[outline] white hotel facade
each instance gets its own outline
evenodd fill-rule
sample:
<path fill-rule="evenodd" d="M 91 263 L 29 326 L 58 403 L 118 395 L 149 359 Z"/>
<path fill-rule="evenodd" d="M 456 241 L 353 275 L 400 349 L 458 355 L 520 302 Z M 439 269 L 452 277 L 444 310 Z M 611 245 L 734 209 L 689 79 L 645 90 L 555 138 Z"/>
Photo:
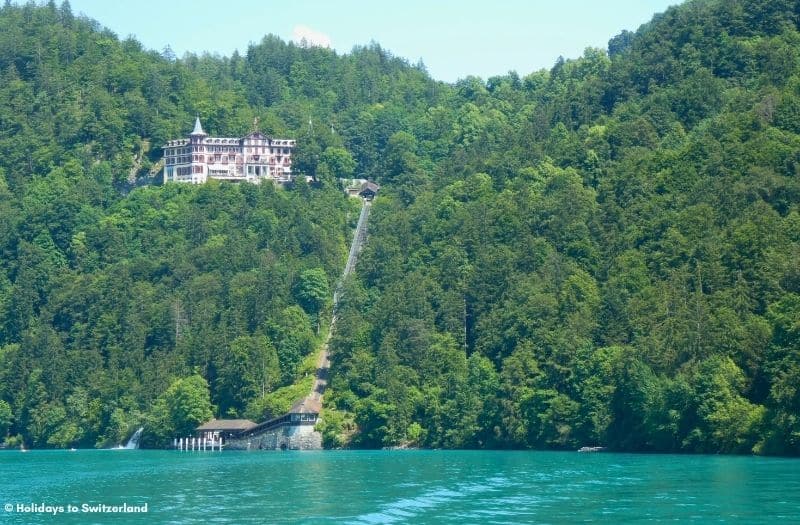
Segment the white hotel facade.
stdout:
<path fill-rule="evenodd" d="M 292 153 L 295 146 L 295 140 L 270 138 L 258 132 L 253 132 L 242 138 L 232 138 L 210 137 L 203 130 L 198 116 L 194 128 L 188 138 L 168 141 L 164 148 L 164 159 L 163 182 L 205 183 L 209 179 L 252 182 L 257 184 L 265 180 L 280 182 L 290 181 L 292 176 Z"/>

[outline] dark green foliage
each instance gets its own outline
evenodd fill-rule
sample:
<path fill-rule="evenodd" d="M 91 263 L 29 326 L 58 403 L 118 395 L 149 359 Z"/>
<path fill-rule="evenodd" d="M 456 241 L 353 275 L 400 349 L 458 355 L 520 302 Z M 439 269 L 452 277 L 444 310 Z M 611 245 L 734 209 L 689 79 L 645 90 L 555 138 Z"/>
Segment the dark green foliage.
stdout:
<path fill-rule="evenodd" d="M 229 351 L 219 353 L 212 362 L 216 372 L 215 383 L 216 404 L 220 413 L 237 417 L 249 401 L 265 395 L 278 385 L 281 377 L 277 354 L 273 345 L 265 336 L 239 336 L 231 343 Z"/>
<path fill-rule="evenodd" d="M 300 274 L 296 290 L 297 297 L 301 305 L 311 314 L 318 314 L 329 299 L 329 287 L 327 277 L 323 268 L 312 268 L 304 271 Z"/>
<path fill-rule="evenodd" d="M 180 61 L 143 50 L 135 40 L 120 40 L 90 19 L 72 17 L 67 4 L 59 10 L 31 5 L 7 5 L 0 10 L 0 335 L 0 439 L 9 434 L 37 447 L 103 446 L 121 443 L 140 425 L 148 421 L 145 443 L 161 444 L 176 432 L 189 433 L 201 418 L 244 413 L 249 405 L 301 376 L 300 362 L 320 344 L 311 328 L 328 300 L 328 280 L 339 274 L 347 250 L 349 202 L 334 188 L 312 188 L 304 184 L 284 190 L 267 185 L 157 186 L 162 143 L 185 135 L 196 112 L 212 133 L 234 135 L 248 132 L 256 115 L 266 132 L 302 137 L 308 115 L 303 105 L 293 109 L 301 117 L 293 127 L 288 106 L 278 111 L 247 103 L 247 84 L 233 79 L 227 69 L 236 60 L 189 57 Z M 353 160 L 338 136 L 327 132 L 300 141 L 323 149 L 328 169 L 345 176 L 354 170 Z M 203 409 L 176 416 L 168 389 L 197 379 L 205 384 Z M 290 46 L 295 60 L 337 58 Z M 287 45 L 268 39 L 261 46 Z M 254 45 L 251 56 L 264 51 Z"/>
<path fill-rule="evenodd" d="M 295 379 L 299 363 L 318 343 L 311 329 L 311 320 L 294 298 L 306 265 L 336 273 L 345 252 L 345 212 L 348 204 L 333 190 L 314 190 L 306 195 L 265 186 L 210 185 L 205 187 L 140 188 L 107 208 L 94 208 L 96 219 L 71 232 L 68 248 L 62 251 L 44 233 L 29 242 L 19 238 L 14 263 L 18 268 L 5 285 L 2 339 L 6 349 L 0 354 L 6 379 L 0 388 L 0 398 L 10 401 L 17 416 L 12 433 L 24 434 L 34 426 L 42 437 L 30 436 L 33 444 L 42 445 L 61 427 L 61 421 L 77 424 L 77 431 L 67 427 L 51 445 L 92 445 L 116 442 L 133 428 L 175 377 L 182 377 L 195 368 L 210 382 L 217 415 L 241 414 L 251 401 Z M 79 389 L 98 403 L 89 415 L 72 414 L 61 404 Z M 37 370 L 46 393 L 41 398 L 24 394 L 34 383 L 30 375 Z M 325 240 L 305 254 L 306 230 Z"/>
<path fill-rule="evenodd" d="M 13 416 L 11 408 L 9 404 L 5 400 L 0 400 L 0 433 L 3 437 L 7 436 L 9 430 L 13 421 Z"/>
<path fill-rule="evenodd" d="M 175 437 L 193 436 L 197 426 L 209 420 L 213 415 L 209 391 L 209 385 L 202 376 L 196 374 L 182 379 L 175 380 L 155 402 L 146 427 L 147 431 L 145 443 L 158 444 L 165 442 Z"/>
<path fill-rule="evenodd" d="M 578 60 L 559 60 L 551 70 L 442 84 L 374 44 L 343 55 L 321 48 L 296 46 L 272 36 L 229 58 L 146 53 L 135 40 L 120 41 L 95 23 L 59 9 L 6 5 L 0 15 L 0 429 L 39 447 L 118 443 L 146 421 L 153 446 L 210 414 L 269 417 L 289 405 L 310 380 L 302 364 L 314 349 L 355 218 L 354 210 L 334 188 L 335 177 L 364 176 L 382 183 L 356 276 L 344 284 L 332 346 L 333 365 L 324 440 L 333 446 L 574 448 L 588 443 L 620 450 L 800 454 L 800 265 L 800 38 L 797 1 L 690 0 L 609 41 L 609 51 L 588 48 Z M 185 134 L 196 112 L 214 134 L 241 135 L 257 117 L 264 132 L 298 138 L 295 168 L 319 181 L 290 188 L 218 185 L 150 187 L 164 141 Z M 198 414 L 173 401 L 187 388 Z"/>
<path fill-rule="evenodd" d="M 797 113 L 799 66 L 798 3 L 693 0 L 659 15 L 635 33 L 625 32 L 610 41 L 608 54 L 590 48 L 580 60 L 559 60 L 549 72 L 459 81 L 447 102 L 429 110 L 439 121 L 390 136 L 385 159 L 386 186 L 373 211 L 370 241 L 359 263 L 358 278 L 334 339 L 334 405 L 354 413 L 361 432 L 352 443 L 362 446 L 415 444 L 424 446 L 574 448 L 587 443 L 625 450 L 798 454 L 798 430 L 797 279 L 800 250 Z M 430 160 L 429 183 L 403 185 L 401 175 Z M 437 129 L 438 138 L 423 138 L 428 129 Z M 483 381 L 471 371 L 480 362 Z M 458 342 L 443 353 L 442 341 Z"/>

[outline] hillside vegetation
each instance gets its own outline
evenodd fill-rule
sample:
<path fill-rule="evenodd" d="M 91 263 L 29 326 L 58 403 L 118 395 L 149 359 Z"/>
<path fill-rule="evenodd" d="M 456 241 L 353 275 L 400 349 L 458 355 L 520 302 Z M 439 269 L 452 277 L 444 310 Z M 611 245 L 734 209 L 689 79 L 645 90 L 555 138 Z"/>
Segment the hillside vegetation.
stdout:
<path fill-rule="evenodd" d="M 369 241 L 354 278 L 347 282 L 332 346 L 333 374 L 323 429 L 328 445 L 545 448 L 603 445 L 622 450 L 799 454 L 800 443 L 800 2 L 793 0 L 691 0 L 573 60 L 559 60 L 551 70 L 443 84 L 373 43 L 342 56 L 328 49 L 298 46 L 270 36 L 231 58 L 149 52 L 133 39 L 121 40 L 95 22 L 72 15 L 69 5 L 4 5 L 0 13 L 0 433 L 35 446 L 97 446 L 119 442 L 141 424 L 153 446 L 211 416 L 269 417 L 272 393 L 303 376 L 302 361 L 316 346 L 357 211 L 337 190 L 335 178 L 356 175 L 376 179 L 384 187 L 372 211 Z M 320 182 L 283 189 L 248 185 L 164 186 L 155 177 L 163 141 L 186 135 L 197 112 L 212 135 L 239 136 L 250 130 L 255 117 L 264 132 L 298 139 L 295 168 Z"/>
<path fill-rule="evenodd" d="M 482 81 L 470 77 L 456 84 L 446 105 L 428 109 L 435 121 L 415 124 L 390 138 L 384 181 L 392 187 L 374 206 L 370 242 L 348 291 L 334 344 L 334 406 L 345 414 L 326 433 L 332 443 L 340 442 L 350 426 L 359 428 L 353 443 L 360 446 L 415 445 L 434 447 L 576 448 L 582 445 L 602 445 L 621 450 L 798 454 L 800 450 L 800 87 L 799 3 L 792 1 L 697 1 L 670 9 L 633 33 L 625 32 L 609 41 L 609 53 L 589 48 L 582 57 L 521 78 L 513 74 Z M 428 138 L 435 122 L 436 139 Z"/>

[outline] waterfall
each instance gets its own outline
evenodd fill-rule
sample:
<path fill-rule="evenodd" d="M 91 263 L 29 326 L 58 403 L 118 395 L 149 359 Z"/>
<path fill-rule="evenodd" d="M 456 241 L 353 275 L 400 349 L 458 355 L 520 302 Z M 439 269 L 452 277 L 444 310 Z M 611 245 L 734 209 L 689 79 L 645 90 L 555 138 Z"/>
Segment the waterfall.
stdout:
<path fill-rule="evenodd" d="M 127 449 L 138 449 L 140 437 L 143 431 L 143 427 L 140 427 L 131 437 L 128 441 L 124 448 Z"/>

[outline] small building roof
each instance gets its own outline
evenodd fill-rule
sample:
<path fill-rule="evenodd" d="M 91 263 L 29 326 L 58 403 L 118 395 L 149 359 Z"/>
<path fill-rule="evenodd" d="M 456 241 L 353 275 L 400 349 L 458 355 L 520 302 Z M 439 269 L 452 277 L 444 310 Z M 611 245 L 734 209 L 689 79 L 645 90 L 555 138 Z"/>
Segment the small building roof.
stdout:
<path fill-rule="evenodd" d="M 196 428 L 197 431 L 246 431 L 258 425 L 254 422 L 246 419 L 213 419 L 201 425 Z"/>
<path fill-rule="evenodd" d="M 200 120 L 198 115 L 196 118 L 195 126 L 194 124 L 194 129 L 190 135 L 207 135 L 204 131 L 201 125 Z"/>
<path fill-rule="evenodd" d="M 350 179 L 341 179 L 347 188 L 361 189 L 365 183 L 369 182 L 367 179 L 355 178 Z"/>
<path fill-rule="evenodd" d="M 311 398 L 304 398 L 294 404 L 291 408 L 289 412 L 293 414 L 318 414 L 321 410 L 321 404 L 318 400 Z"/>
<path fill-rule="evenodd" d="M 359 194 L 369 193 L 373 194 L 377 194 L 380 188 L 380 187 L 377 183 L 366 181 L 361 187 Z"/>

